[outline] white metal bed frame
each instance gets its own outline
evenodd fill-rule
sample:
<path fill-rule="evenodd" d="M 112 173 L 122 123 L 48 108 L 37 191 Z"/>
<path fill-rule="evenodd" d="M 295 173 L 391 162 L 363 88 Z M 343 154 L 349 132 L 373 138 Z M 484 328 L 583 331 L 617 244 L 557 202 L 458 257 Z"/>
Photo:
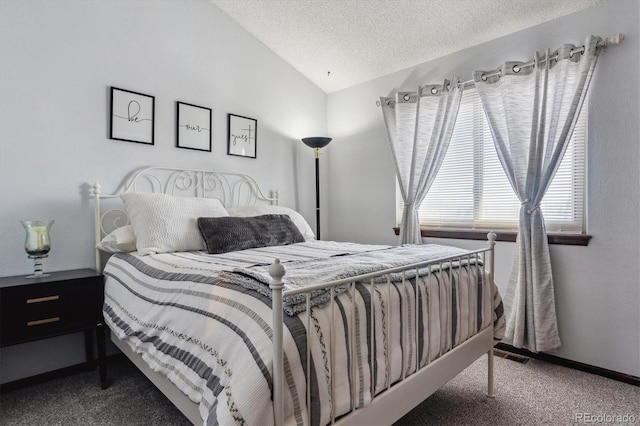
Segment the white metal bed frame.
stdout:
<path fill-rule="evenodd" d="M 102 210 L 101 201 L 116 198 L 123 192 L 159 192 L 176 195 L 219 198 L 226 207 L 259 203 L 279 203 L 277 190 L 272 197 L 265 196 L 254 179 L 246 174 L 190 169 L 178 169 L 166 167 L 147 167 L 135 172 L 122 191 L 115 194 L 102 194 L 100 184 L 96 182 L 92 187 L 95 201 L 96 244 L 111 230 L 129 224 L 123 207 Z M 332 413 L 331 423 L 355 425 L 392 424 L 449 381 L 486 352 L 488 359 L 488 397 L 494 398 L 493 363 L 493 329 L 490 325 L 480 332 L 416 371 L 410 375 L 405 376 L 404 359 L 401 380 L 395 384 L 387 383 L 387 389 L 372 397 L 371 403 L 364 407 L 355 409 L 352 402 L 351 412 L 338 418 Z M 283 292 L 283 278 L 286 269 L 276 259 L 269 269 L 271 277 L 273 324 L 273 383 L 274 425 L 282 425 L 284 417 L 284 402 L 282 398 L 284 383 L 283 356 L 283 297 L 306 293 L 308 307 L 311 291 L 325 288 L 331 291 L 332 326 L 335 287 L 349 283 L 350 291 L 354 291 L 356 282 L 370 282 L 373 286 L 375 278 L 386 277 L 384 281 L 389 282 L 391 273 L 402 274 L 402 282 L 405 286 L 405 273 L 438 264 L 440 273 L 453 273 L 444 267 L 458 261 L 481 260 L 475 264 L 488 265 L 488 279 L 493 283 L 495 234 L 488 233 L 488 247 L 468 252 L 463 255 L 448 257 L 318 285 L 296 290 Z M 129 346 L 110 333 L 113 342 L 166 396 L 193 424 L 201 424 L 201 419 L 197 404 L 194 403 L 164 376 L 151 370 L 138 354 L 134 353 Z M 102 271 L 104 253 L 96 247 L 96 269 Z M 406 341 L 406 328 L 403 327 L 402 336 L 403 348 Z M 309 407 L 310 391 L 307 383 L 307 407 Z M 333 367 L 334 354 L 330 353 L 330 361 Z M 310 355 L 307 347 L 307 367 Z M 479 266 L 483 273 L 485 266 Z M 141 186 L 147 190 L 140 191 Z M 332 376 L 335 369 L 331 368 Z"/>

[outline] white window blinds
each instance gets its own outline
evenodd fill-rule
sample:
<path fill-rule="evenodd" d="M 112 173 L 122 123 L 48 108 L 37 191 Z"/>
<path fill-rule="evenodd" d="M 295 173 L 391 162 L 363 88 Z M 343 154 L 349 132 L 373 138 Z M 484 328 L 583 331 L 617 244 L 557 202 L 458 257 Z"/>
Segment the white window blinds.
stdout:
<path fill-rule="evenodd" d="M 419 211 L 421 226 L 472 229 L 517 229 L 520 204 L 506 177 L 499 161 L 479 97 L 475 89 L 471 88 L 464 91 L 450 146 L 440 170 Z M 585 102 L 571 140 L 560 166 L 541 204 L 548 232 L 584 233 L 586 116 L 587 106 Z M 397 220 L 400 221 L 403 205 L 401 197 L 397 196 Z"/>

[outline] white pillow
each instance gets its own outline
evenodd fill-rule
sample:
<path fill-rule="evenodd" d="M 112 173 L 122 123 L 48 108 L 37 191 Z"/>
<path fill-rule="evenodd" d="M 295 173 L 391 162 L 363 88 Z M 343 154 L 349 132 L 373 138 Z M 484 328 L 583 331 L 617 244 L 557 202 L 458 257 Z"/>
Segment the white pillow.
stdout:
<path fill-rule="evenodd" d="M 180 197 L 157 193 L 126 193 L 121 195 L 135 234 L 137 251 L 143 255 L 158 253 L 203 250 L 207 250 L 197 225 L 197 217 L 221 217 L 230 216 L 220 201 L 214 198 Z"/>
<path fill-rule="evenodd" d="M 136 251 L 136 241 L 134 231 L 132 225 L 127 225 L 116 229 L 106 236 L 97 244 L 97 248 L 106 252 L 112 253 Z"/>
<path fill-rule="evenodd" d="M 313 231 L 302 215 L 294 210 L 286 207 L 273 205 L 268 205 L 254 205 L 229 208 L 227 210 L 230 216 L 241 217 L 249 217 L 267 214 L 284 214 L 288 215 L 295 225 L 296 225 L 306 241 L 315 240 L 315 235 Z"/>

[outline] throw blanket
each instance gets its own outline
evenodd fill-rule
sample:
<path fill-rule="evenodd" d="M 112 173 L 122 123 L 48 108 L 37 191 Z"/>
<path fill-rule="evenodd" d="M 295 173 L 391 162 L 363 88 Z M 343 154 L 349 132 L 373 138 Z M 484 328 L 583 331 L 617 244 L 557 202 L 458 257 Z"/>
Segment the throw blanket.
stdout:
<path fill-rule="evenodd" d="M 260 268 L 271 263 L 274 257 L 279 257 L 294 276 L 296 263 L 324 257 L 339 261 L 369 253 L 390 251 L 389 247 L 320 242 L 316 241 L 216 255 L 201 252 L 169 253 L 141 256 L 134 254 L 115 254 L 105 267 L 105 322 L 116 337 L 129 346 L 155 371 L 165 376 L 198 406 L 205 425 L 225 424 L 270 425 L 273 419 L 271 366 L 273 362 L 271 318 L 271 299 L 259 293 L 221 279 L 221 273 L 236 268 Z M 400 379 L 441 356 L 482 330 L 492 326 L 497 339 L 503 334 L 502 305 L 496 287 L 474 268 L 463 266 L 450 273 L 434 273 L 409 279 L 403 283 L 357 284 L 354 292 L 347 291 L 337 296 L 334 310 L 319 306 L 299 315 L 284 317 L 285 424 L 327 425 L 332 411 L 338 416 L 349 411 L 351 404 L 360 407 L 367 405 L 375 395 Z M 307 406 L 307 382 L 310 387 L 311 404 Z M 311 358 L 305 357 L 309 345 Z"/>
<path fill-rule="evenodd" d="M 283 279 L 285 292 L 284 299 L 284 310 L 288 315 L 293 316 L 307 310 L 305 294 L 287 296 L 285 291 L 303 288 L 311 285 L 328 283 L 357 276 L 434 260 L 446 257 L 464 255 L 465 250 L 455 247 L 431 244 L 425 245 L 407 245 L 396 247 L 387 246 L 347 256 L 309 259 L 287 263 L 285 275 Z M 221 278 L 228 282 L 256 291 L 268 297 L 272 294 L 269 286 L 271 279 L 268 271 L 269 265 L 251 268 L 239 267 L 234 269 L 232 273 L 221 273 Z M 322 289 L 311 292 L 310 306 L 314 307 L 327 303 L 330 299 L 330 289 Z M 440 265 L 435 265 L 429 268 L 424 268 L 418 271 L 419 276 L 438 270 Z M 406 279 L 415 278 L 417 270 L 411 269 L 404 274 Z M 344 292 L 350 285 L 346 284 L 335 288 L 336 295 Z M 403 274 L 397 273 L 390 276 L 390 281 L 400 281 Z M 375 281 L 380 282 L 387 277 L 379 277 Z M 472 258 L 469 263 L 474 264 L 476 260 Z M 462 264 L 467 264 L 466 259 L 463 259 Z M 453 267 L 461 266 L 454 262 Z"/>

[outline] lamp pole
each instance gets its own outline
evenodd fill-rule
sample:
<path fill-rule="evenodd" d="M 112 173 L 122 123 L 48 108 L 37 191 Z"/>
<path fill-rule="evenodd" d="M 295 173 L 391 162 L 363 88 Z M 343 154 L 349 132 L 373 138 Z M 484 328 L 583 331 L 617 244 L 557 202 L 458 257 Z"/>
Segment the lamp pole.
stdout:
<path fill-rule="evenodd" d="M 320 189 L 319 166 L 319 161 L 320 149 L 329 144 L 332 139 L 327 137 L 308 137 L 301 140 L 308 146 L 314 149 L 315 165 L 316 194 L 316 237 L 319 241 L 321 239 L 320 234 Z"/>
<path fill-rule="evenodd" d="M 316 237 L 319 241 L 321 239 L 320 234 L 320 191 L 319 168 L 319 162 L 320 148 L 314 148 L 315 162 L 315 174 L 316 196 L 316 229 L 317 227 Z"/>

